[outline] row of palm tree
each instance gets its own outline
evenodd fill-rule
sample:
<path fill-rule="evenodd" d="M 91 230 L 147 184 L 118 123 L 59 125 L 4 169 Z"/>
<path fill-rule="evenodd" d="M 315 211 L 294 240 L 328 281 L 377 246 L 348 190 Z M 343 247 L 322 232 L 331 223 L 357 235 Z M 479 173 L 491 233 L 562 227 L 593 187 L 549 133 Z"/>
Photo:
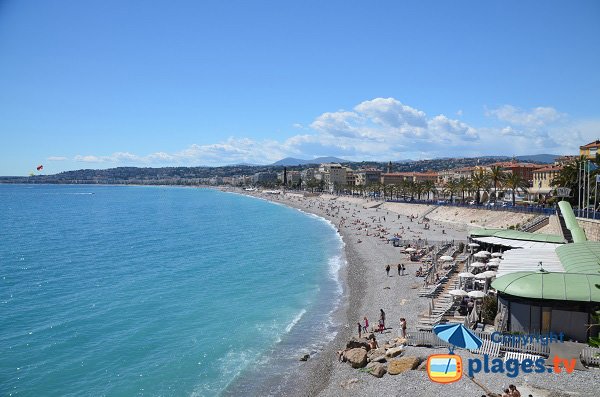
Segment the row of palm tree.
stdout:
<path fill-rule="evenodd" d="M 417 182 L 409 180 L 405 180 L 398 184 L 387 184 L 377 183 L 365 186 L 345 186 L 340 189 L 354 194 L 365 195 L 371 195 L 375 194 L 385 199 L 412 199 L 416 198 L 420 201 L 422 197 L 435 199 L 441 195 L 451 201 L 458 195 L 463 202 L 469 197 L 474 197 L 476 202 L 480 202 L 482 192 L 492 193 L 494 199 L 498 199 L 500 194 L 505 189 L 512 191 L 512 200 L 514 205 L 517 191 L 527 192 L 528 182 L 518 174 L 507 172 L 500 167 L 495 166 L 489 171 L 481 169 L 472 174 L 471 178 L 450 179 L 442 188 L 437 188 L 434 182 L 430 180 Z"/>

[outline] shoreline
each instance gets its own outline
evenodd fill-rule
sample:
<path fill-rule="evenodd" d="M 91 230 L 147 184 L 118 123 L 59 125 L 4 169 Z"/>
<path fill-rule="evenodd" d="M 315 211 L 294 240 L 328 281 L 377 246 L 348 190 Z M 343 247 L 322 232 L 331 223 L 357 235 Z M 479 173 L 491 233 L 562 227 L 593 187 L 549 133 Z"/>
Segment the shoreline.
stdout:
<path fill-rule="evenodd" d="M 567 377 L 556 374 L 528 374 L 514 379 L 502 374 L 486 374 L 477 377 L 477 383 L 466 377 L 452 384 L 438 384 L 430 381 L 426 371 L 418 370 L 377 378 L 365 372 L 354 369 L 347 364 L 338 362 L 336 352 L 344 348 L 348 339 L 356 335 L 356 322 L 368 315 L 370 324 L 376 324 L 380 307 L 386 311 L 386 333 L 376 335 L 380 344 L 397 336 L 399 331 L 398 318 L 406 317 L 409 332 L 413 331 L 419 315 L 427 309 L 430 299 L 418 297 L 418 290 L 423 280 L 413 276 L 420 263 L 410 261 L 380 235 L 365 233 L 364 225 L 370 228 L 385 228 L 388 233 L 401 232 L 403 240 L 435 243 L 465 241 L 468 228 L 488 225 L 494 222 L 498 227 L 520 220 L 515 216 L 508 219 L 492 219 L 493 214 L 482 212 L 480 216 L 472 215 L 438 213 L 429 206 L 398 205 L 352 197 L 324 195 L 308 197 L 295 193 L 273 195 L 230 188 L 220 190 L 262 199 L 320 217 L 332 223 L 343 241 L 346 266 L 338 273 L 345 288 L 337 312 L 341 322 L 332 341 L 307 361 L 298 366 L 298 370 L 286 378 L 281 390 L 274 395 L 337 397 L 350 395 L 367 396 L 386 394 L 425 397 L 433 395 L 449 395 L 480 396 L 485 393 L 480 384 L 499 394 L 512 382 L 526 395 L 555 397 L 574 395 L 588 395 L 596 390 L 598 383 L 596 371 L 578 371 Z M 405 355 L 424 358 L 432 354 L 446 354 L 448 350 L 406 346 Z M 395 274 L 395 266 L 387 276 L 384 268 L 386 264 L 405 263 L 407 271 L 405 276 Z M 428 229 L 418 220 L 427 213 Z M 460 351 L 463 357 L 479 357 L 467 351 Z M 343 216 L 354 224 L 340 223 Z M 528 215 L 519 213 L 522 221 Z M 459 219 L 450 219 L 453 215 Z M 363 226 L 356 224 L 360 220 Z"/>
<path fill-rule="evenodd" d="M 295 378 L 289 377 L 285 379 L 283 395 L 293 395 L 314 396 L 318 395 L 329 386 L 334 365 L 337 361 L 336 351 L 340 345 L 345 345 L 347 339 L 352 336 L 348 326 L 350 318 L 356 318 L 358 314 L 358 308 L 364 302 L 359 291 L 365 288 L 364 277 L 367 270 L 358 259 L 355 245 L 350 243 L 348 234 L 339 229 L 332 220 L 315 211 L 309 211 L 306 207 L 289 202 L 284 202 L 270 199 L 265 195 L 258 192 L 248 192 L 238 189 L 217 189 L 229 193 L 242 195 L 295 209 L 307 216 L 315 216 L 329 224 L 338 236 L 342 244 L 341 254 L 342 258 L 342 266 L 337 271 L 337 276 L 342 288 L 340 301 L 332 313 L 340 325 L 334 338 L 325 344 L 324 348 L 302 365 L 302 368 Z M 297 390 L 302 390 L 302 394 L 294 394 Z"/>

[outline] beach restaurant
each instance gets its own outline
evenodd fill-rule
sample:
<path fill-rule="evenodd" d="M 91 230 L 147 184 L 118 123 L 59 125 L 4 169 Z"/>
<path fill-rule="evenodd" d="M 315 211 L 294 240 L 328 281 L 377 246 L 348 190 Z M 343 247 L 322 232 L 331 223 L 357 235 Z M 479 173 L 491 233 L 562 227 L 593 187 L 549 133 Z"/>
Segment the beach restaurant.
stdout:
<path fill-rule="evenodd" d="M 564 333 L 566 338 L 585 343 L 590 336 L 597 336 L 599 327 L 590 327 L 594 322 L 592 315 L 600 306 L 600 242 L 587 241 L 583 232 L 576 223 L 574 214 L 567 224 L 573 236 L 573 243 L 566 243 L 562 236 L 547 235 L 514 231 L 503 231 L 487 229 L 477 230 L 470 233 L 470 240 L 485 245 L 488 249 L 502 252 L 502 259 L 499 263 L 496 278 L 491 285 L 496 291 L 498 299 L 498 314 L 496 325 L 498 331 L 531 334 Z M 561 203 L 561 213 L 573 215 L 571 207 Z"/>

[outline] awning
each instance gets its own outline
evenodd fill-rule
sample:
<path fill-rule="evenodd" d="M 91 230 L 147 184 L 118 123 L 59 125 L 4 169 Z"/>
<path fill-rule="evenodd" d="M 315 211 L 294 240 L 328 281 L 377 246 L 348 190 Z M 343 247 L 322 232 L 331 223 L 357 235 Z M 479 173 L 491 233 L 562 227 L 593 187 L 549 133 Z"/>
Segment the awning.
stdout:
<path fill-rule="evenodd" d="M 496 245 L 504 247 L 517 248 L 542 248 L 549 249 L 553 250 L 561 244 L 558 244 L 550 242 L 528 241 L 524 240 L 517 240 L 504 238 L 494 237 L 472 237 L 472 240 L 482 243 Z"/>
<path fill-rule="evenodd" d="M 511 273 L 528 271 L 529 272 L 536 272 L 540 270 L 539 262 L 542 262 L 542 268 L 548 272 L 553 272 L 564 273 L 565 270 L 555 250 L 546 248 L 535 248 L 537 249 L 509 250 L 503 254 L 503 258 L 499 263 L 497 278 Z"/>

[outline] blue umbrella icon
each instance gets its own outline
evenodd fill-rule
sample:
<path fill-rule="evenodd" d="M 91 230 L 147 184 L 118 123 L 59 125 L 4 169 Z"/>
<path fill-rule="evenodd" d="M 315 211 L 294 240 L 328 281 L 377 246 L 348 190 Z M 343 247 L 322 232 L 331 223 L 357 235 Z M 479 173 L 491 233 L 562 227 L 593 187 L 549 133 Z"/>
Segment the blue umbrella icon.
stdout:
<path fill-rule="evenodd" d="M 478 349 L 483 343 L 481 339 L 468 329 L 461 324 L 441 324 L 434 326 L 433 331 L 439 338 L 454 345 L 454 346 L 472 350 Z M 454 348 L 449 348 L 451 355 Z"/>

